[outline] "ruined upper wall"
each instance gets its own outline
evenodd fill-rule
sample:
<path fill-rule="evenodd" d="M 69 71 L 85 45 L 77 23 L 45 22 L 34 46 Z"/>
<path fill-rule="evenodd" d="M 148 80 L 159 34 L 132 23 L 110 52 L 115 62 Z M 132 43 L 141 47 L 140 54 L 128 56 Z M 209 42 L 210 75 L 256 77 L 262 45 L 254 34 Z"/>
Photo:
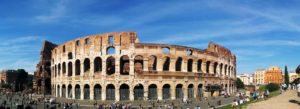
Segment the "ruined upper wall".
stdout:
<path fill-rule="evenodd" d="M 235 64 L 236 62 L 236 56 L 233 54 L 232 54 L 230 50 L 222 46 L 215 43 L 210 42 L 207 49 L 206 50 L 206 51 L 215 53 L 219 55 L 221 57 L 225 57 L 223 58 L 230 57 L 234 62 Z"/>
<path fill-rule="evenodd" d="M 113 33 L 99 34 L 88 36 L 83 37 L 63 43 L 59 45 L 55 48 L 54 49 L 52 53 L 54 55 L 58 54 L 62 54 L 62 56 L 66 56 L 65 55 L 70 52 L 72 53 L 75 53 L 75 56 L 82 55 L 81 53 L 86 53 L 85 55 L 89 55 L 90 51 L 100 51 L 102 55 L 103 53 L 102 52 L 109 47 L 117 48 L 116 47 L 116 46 L 121 47 L 118 49 L 128 49 L 130 45 L 131 44 L 135 43 L 139 43 L 139 40 L 136 32 L 111 32 Z"/>

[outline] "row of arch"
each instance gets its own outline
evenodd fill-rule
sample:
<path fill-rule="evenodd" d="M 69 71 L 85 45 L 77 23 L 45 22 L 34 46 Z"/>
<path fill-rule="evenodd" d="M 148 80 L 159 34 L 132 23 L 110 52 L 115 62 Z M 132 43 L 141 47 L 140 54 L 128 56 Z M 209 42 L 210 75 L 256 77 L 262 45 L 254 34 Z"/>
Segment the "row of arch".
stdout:
<path fill-rule="evenodd" d="M 83 93 L 82 91 L 79 84 L 76 84 L 73 88 L 70 84 L 67 86 L 63 84 L 62 86 L 58 85 L 57 86 L 56 91 L 56 95 L 57 97 L 70 98 L 81 99 L 81 95 L 83 94 L 83 99 L 88 100 L 92 99 L 91 98 L 91 89 L 92 91 L 93 90 L 93 96 L 94 100 L 102 100 L 102 91 L 105 91 L 105 100 L 116 100 L 116 95 L 117 91 L 116 87 L 112 84 L 108 84 L 105 88 L 105 90 L 102 90 L 102 88 L 100 84 L 98 84 L 94 85 L 92 89 L 90 85 L 86 84 L 83 86 Z M 130 93 L 133 93 L 134 97 L 134 100 L 144 100 L 144 93 L 146 93 L 142 84 L 139 84 L 134 87 L 133 92 L 131 92 L 130 87 L 126 84 L 121 84 L 118 91 L 119 93 L 119 100 L 130 100 Z M 157 100 L 158 98 L 158 91 L 159 89 L 161 90 L 162 94 L 162 99 L 171 99 L 171 85 L 169 84 L 164 84 L 161 89 L 159 88 L 158 90 L 158 88 L 156 84 L 150 84 L 148 87 L 148 98 L 146 99 L 153 100 Z M 187 89 L 183 88 L 183 84 L 177 84 L 175 90 L 175 97 L 176 99 L 180 99 L 184 97 L 184 92 L 182 91 L 187 90 L 188 94 L 187 93 L 188 98 L 194 98 L 194 86 L 193 84 L 189 84 L 187 88 Z M 203 85 L 199 84 L 197 88 L 198 92 L 196 96 L 202 97 L 203 95 Z M 74 91 L 74 96 L 72 92 L 72 91 Z"/>
<path fill-rule="evenodd" d="M 226 64 L 216 62 L 208 61 L 204 62 L 200 59 L 195 62 L 195 64 L 193 59 L 187 59 L 186 66 L 186 71 L 189 72 L 200 72 L 213 74 L 217 74 L 221 76 L 223 75 L 236 76 L 235 69 L 234 67 Z M 107 68 L 103 68 L 102 63 L 103 65 L 102 60 L 103 61 L 101 57 L 96 57 L 92 64 L 89 58 L 85 58 L 82 65 L 79 59 L 78 58 L 75 62 L 75 75 L 80 75 L 82 71 L 81 70 L 82 67 L 84 72 L 90 71 L 91 67 L 91 65 L 93 65 L 94 71 L 95 73 L 100 72 L 105 69 L 106 74 L 109 75 L 114 74 L 116 71 L 116 61 L 115 57 L 111 56 L 106 59 L 105 63 Z M 139 73 L 143 72 L 144 68 L 144 60 L 143 56 L 139 55 L 135 56 L 134 60 L 132 62 L 129 57 L 130 56 L 124 55 L 120 57 L 119 62 L 120 71 L 119 71 L 121 75 L 129 75 L 130 70 L 130 63 L 133 62 L 134 68 L 134 72 Z M 73 74 L 73 63 L 71 62 L 65 63 L 67 62 L 63 62 L 53 66 L 52 69 L 53 73 L 55 77 L 60 75 L 61 73 L 68 76 L 72 76 Z M 152 55 L 148 58 L 148 70 L 151 71 L 157 71 L 158 64 L 158 60 L 156 56 Z M 183 71 L 183 67 L 184 61 L 182 57 L 178 57 L 175 62 L 174 64 L 175 68 L 174 70 L 178 72 L 182 72 Z M 164 57 L 162 60 L 162 71 L 170 71 L 171 61 L 170 57 Z M 196 69 L 194 69 L 194 65 L 196 65 Z M 68 72 L 67 72 L 66 68 L 68 68 Z"/>

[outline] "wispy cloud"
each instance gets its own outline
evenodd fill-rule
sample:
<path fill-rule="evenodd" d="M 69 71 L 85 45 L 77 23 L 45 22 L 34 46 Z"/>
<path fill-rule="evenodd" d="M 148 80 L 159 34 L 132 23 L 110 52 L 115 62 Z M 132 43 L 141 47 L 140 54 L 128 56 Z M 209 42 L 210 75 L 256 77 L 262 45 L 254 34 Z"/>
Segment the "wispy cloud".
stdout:
<path fill-rule="evenodd" d="M 64 0 L 60 0 L 60 1 L 56 3 L 53 7 L 47 7 L 49 8 L 48 12 L 46 12 L 40 15 L 36 16 L 35 15 L 35 19 L 41 22 L 53 22 L 59 20 L 59 18 L 63 17 L 65 13 L 66 9 L 66 4 L 65 6 L 66 1 Z"/>

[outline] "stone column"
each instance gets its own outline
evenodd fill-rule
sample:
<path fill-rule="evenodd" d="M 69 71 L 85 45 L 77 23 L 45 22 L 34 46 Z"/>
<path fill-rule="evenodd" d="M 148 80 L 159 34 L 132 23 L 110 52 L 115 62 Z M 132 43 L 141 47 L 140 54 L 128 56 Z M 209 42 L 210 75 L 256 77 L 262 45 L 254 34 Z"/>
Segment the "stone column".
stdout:
<path fill-rule="evenodd" d="M 183 89 L 183 97 L 186 99 L 188 99 L 188 87 L 185 83 L 185 85 L 183 85 L 182 89 L 183 87 L 182 91 Z"/>
<path fill-rule="evenodd" d="M 75 72 L 76 69 L 75 67 L 76 67 L 75 61 L 72 61 L 72 77 L 75 77 L 76 70 Z"/>
<path fill-rule="evenodd" d="M 201 68 L 202 72 L 205 73 L 206 73 L 206 62 L 202 61 Z"/>
<path fill-rule="evenodd" d="M 193 60 L 192 68 L 192 72 L 198 72 L 197 69 L 197 61 Z"/>
<path fill-rule="evenodd" d="M 105 91 L 106 87 L 105 85 L 102 85 L 101 92 L 101 98 L 103 101 L 106 100 L 106 89 Z"/>
<path fill-rule="evenodd" d="M 182 59 L 182 70 L 183 72 L 187 72 L 187 68 L 188 68 L 187 64 L 187 60 L 186 59 Z"/>
<path fill-rule="evenodd" d="M 81 91 L 80 95 L 80 99 L 83 100 L 84 98 L 84 85 L 80 85 L 80 93 Z"/>
<path fill-rule="evenodd" d="M 129 91 L 129 99 L 130 101 L 134 101 L 134 88 L 130 86 L 129 89 L 130 93 Z"/>
<path fill-rule="evenodd" d="M 157 66 L 157 71 L 162 71 L 163 69 L 163 59 L 159 57 L 157 57 L 157 63 L 156 68 Z"/>
<path fill-rule="evenodd" d="M 92 85 L 90 85 L 90 100 L 94 100 L 94 86 Z"/>
<path fill-rule="evenodd" d="M 147 68 L 149 68 L 148 64 L 149 60 L 148 62 L 148 57 L 144 57 L 143 64 L 143 71 L 148 71 L 149 69 Z"/>
<path fill-rule="evenodd" d="M 176 59 L 170 57 L 170 62 L 169 71 L 174 72 L 176 71 Z M 163 63 L 162 62 L 162 64 L 163 64 Z"/>
<path fill-rule="evenodd" d="M 216 73 L 217 77 L 220 77 L 220 73 L 219 75 L 220 70 L 219 67 L 220 69 L 219 64 L 217 64 L 216 69 Z"/>
<path fill-rule="evenodd" d="M 88 75 L 93 76 L 94 76 L 94 58 L 93 58 L 91 59 L 90 60 L 90 73 L 89 71 L 90 74 Z"/>
<path fill-rule="evenodd" d="M 209 74 L 214 74 L 214 63 L 212 61 L 209 66 Z"/>
<path fill-rule="evenodd" d="M 134 76 L 134 72 L 135 74 L 134 69 L 135 71 L 134 66 L 134 59 L 131 59 L 129 56 L 130 60 L 129 59 L 130 63 L 130 68 L 129 75 Z"/>
<path fill-rule="evenodd" d="M 148 100 L 148 96 L 149 90 L 148 89 L 148 85 L 144 85 L 144 100 Z"/>
<path fill-rule="evenodd" d="M 84 71 L 84 60 L 80 60 L 80 76 L 82 77 L 83 76 L 85 72 Z"/>
<path fill-rule="evenodd" d="M 169 84 L 171 85 L 170 88 L 171 94 L 170 92 L 171 96 L 171 100 L 175 100 L 176 98 L 176 86 L 172 85 L 174 84 Z"/>
<path fill-rule="evenodd" d="M 198 91 L 198 85 L 194 86 L 196 85 L 194 83 L 193 92 L 193 97 L 196 98 L 197 98 L 199 92 Z"/>
<path fill-rule="evenodd" d="M 107 57 L 106 56 L 102 58 L 102 73 L 101 73 L 104 78 L 106 75 L 106 63 Z"/>
<path fill-rule="evenodd" d="M 163 88 L 158 86 L 157 89 L 158 100 L 162 100 L 163 98 L 162 89 Z"/>
<path fill-rule="evenodd" d="M 120 101 L 120 89 L 119 88 L 121 87 L 116 86 L 115 91 L 115 101 Z"/>
<path fill-rule="evenodd" d="M 117 56 L 115 58 L 115 73 L 116 75 L 120 75 L 120 65 L 121 67 L 120 62 L 120 58 L 121 57 Z M 131 70 L 131 69 L 130 68 L 130 70 Z"/>
<path fill-rule="evenodd" d="M 75 99 L 75 85 L 72 85 L 72 99 Z"/>

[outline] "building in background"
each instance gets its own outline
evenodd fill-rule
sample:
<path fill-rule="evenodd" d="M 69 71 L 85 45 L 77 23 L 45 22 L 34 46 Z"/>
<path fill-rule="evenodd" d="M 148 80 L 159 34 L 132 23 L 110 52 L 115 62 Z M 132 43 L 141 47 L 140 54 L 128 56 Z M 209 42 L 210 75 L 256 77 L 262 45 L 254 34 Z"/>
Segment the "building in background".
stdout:
<path fill-rule="evenodd" d="M 12 84 L 15 82 L 18 76 L 18 74 L 16 70 L 2 70 L 0 73 L 1 77 L 0 75 L 1 83 Z"/>
<path fill-rule="evenodd" d="M 291 82 L 298 78 L 300 78 L 300 74 L 299 76 L 295 71 L 290 71 L 289 74 L 289 82 Z"/>
<path fill-rule="evenodd" d="M 258 71 L 257 69 L 254 75 L 254 81 L 255 85 L 262 85 L 266 83 L 264 83 L 265 75 L 265 70 L 263 69 L 259 69 Z"/>
<path fill-rule="evenodd" d="M 243 74 L 239 75 L 236 77 L 241 79 L 241 81 L 243 81 L 244 85 L 253 85 L 254 83 L 254 75 L 252 74 Z"/>
<path fill-rule="evenodd" d="M 263 83 L 267 84 L 271 83 L 282 84 L 283 82 L 283 77 L 282 72 L 280 68 L 276 66 L 273 66 L 269 68 L 269 69 L 265 71 L 265 82 Z"/>

